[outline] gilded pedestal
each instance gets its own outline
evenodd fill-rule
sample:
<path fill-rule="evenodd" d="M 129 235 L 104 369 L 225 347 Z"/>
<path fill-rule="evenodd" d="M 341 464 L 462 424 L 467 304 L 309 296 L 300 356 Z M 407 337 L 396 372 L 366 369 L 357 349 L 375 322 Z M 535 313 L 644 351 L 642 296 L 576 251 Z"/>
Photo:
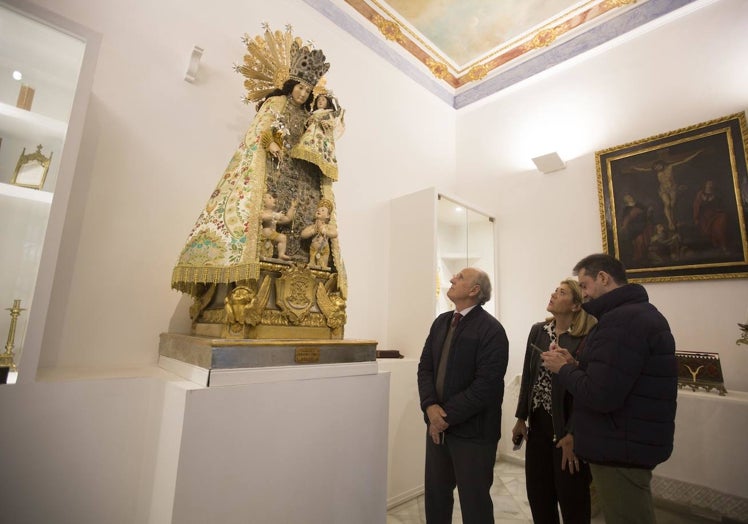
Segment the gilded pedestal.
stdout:
<path fill-rule="evenodd" d="M 329 271 L 276 261 L 262 263 L 259 278 L 239 282 L 235 285 L 219 284 L 204 285 L 196 298 L 190 312 L 193 319 L 192 335 L 232 339 L 342 339 L 346 317 L 346 302 L 339 289 L 336 274 Z"/>
<path fill-rule="evenodd" d="M 376 352 L 377 342 L 372 340 L 254 339 L 225 339 L 173 333 L 163 333 L 160 340 L 159 353 L 159 365 L 165 369 L 204 386 L 242 384 L 260 381 L 297 379 L 356 375 L 377 373 Z"/>

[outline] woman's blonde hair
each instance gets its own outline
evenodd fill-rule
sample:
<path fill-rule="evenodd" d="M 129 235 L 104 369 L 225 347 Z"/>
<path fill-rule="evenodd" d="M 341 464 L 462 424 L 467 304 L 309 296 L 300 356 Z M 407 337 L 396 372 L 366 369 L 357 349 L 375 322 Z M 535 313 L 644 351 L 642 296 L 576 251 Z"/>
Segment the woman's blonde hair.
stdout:
<path fill-rule="evenodd" d="M 597 322 L 596 318 L 585 311 L 581 306 L 583 302 L 583 293 L 579 284 L 574 278 L 568 278 L 560 282 L 561 285 L 566 285 L 572 293 L 573 303 L 580 306 L 579 310 L 574 313 L 569 331 L 569 334 L 575 337 L 579 337 L 587 335 L 592 328 Z M 550 320 L 554 317 L 551 317 L 547 320 Z"/>
<path fill-rule="evenodd" d="M 575 337 L 587 335 L 592 328 L 597 323 L 597 319 L 593 316 L 587 313 L 581 306 L 584 300 L 582 289 L 576 279 L 568 278 L 560 283 L 565 284 L 572 292 L 574 304 L 578 304 L 580 308 L 574 315 L 572 319 L 572 323 L 570 327 L 570 334 Z"/>

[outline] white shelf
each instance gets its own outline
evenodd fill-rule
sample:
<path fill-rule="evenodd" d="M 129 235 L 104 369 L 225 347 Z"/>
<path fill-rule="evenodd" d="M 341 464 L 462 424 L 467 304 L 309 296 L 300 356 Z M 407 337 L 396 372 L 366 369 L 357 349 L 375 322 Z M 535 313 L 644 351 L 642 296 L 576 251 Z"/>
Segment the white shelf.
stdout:
<path fill-rule="evenodd" d="M 37 143 L 52 140 L 63 141 L 67 131 L 67 123 L 40 114 L 25 110 L 0 102 L 0 129 L 4 134 L 17 136 L 31 141 Z"/>
<path fill-rule="evenodd" d="M 53 193 L 40 190 L 13 185 L 12 184 L 0 183 L 0 195 L 29 200 L 51 203 L 53 198 Z"/>

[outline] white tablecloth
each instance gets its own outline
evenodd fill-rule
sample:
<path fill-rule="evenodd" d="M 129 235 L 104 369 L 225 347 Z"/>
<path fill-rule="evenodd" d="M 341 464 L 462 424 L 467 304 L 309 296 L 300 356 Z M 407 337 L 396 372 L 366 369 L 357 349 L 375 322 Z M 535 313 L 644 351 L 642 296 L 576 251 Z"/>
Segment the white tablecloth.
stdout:
<path fill-rule="evenodd" d="M 670 459 L 654 469 L 653 493 L 657 496 L 683 503 L 710 508 L 721 514 L 743 515 L 748 512 L 748 393 L 728 391 L 727 395 L 719 396 L 717 392 L 693 391 L 689 389 L 680 389 L 678 397 L 674 450 Z"/>

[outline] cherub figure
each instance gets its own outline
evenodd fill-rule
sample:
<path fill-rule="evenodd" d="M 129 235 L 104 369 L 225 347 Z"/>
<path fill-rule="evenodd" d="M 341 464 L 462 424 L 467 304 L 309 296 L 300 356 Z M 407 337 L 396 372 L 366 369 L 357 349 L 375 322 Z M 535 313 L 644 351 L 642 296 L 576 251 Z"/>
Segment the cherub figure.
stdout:
<path fill-rule="evenodd" d="M 242 324 L 249 323 L 251 310 L 254 305 L 256 294 L 252 289 L 246 286 L 237 286 L 231 293 L 224 298 L 224 310 L 226 314 L 226 324 Z"/>
<path fill-rule="evenodd" d="M 331 292 L 323 283 L 319 282 L 317 287 L 316 294 L 317 302 L 319 307 L 326 319 L 328 327 L 331 328 L 331 335 L 333 339 L 343 339 L 343 329 L 346 322 L 346 301 L 338 291 Z"/>
<path fill-rule="evenodd" d="M 266 239 L 263 252 L 267 258 L 271 258 L 273 253 L 273 244 L 277 244 L 278 258 L 282 260 L 291 260 L 290 256 L 286 255 L 287 238 L 285 234 L 277 232 L 276 228 L 278 224 L 283 225 L 290 224 L 295 216 L 297 201 L 293 200 L 288 210 L 285 214 L 275 210 L 276 204 L 276 199 L 271 193 L 265 193 L 263 197 L 263 210 L 261 214 L 262 230 L 262 235 Z"/>
<path fill-rule="evenodd" d="M 338 237 L 338 232 L 336 227 L 329 224 L 333 209 L 333 205 L 331 201 L 323 198 L 319 203 L 315 216 L 315 222 L 302 230 L 300 234 L 301 238 L 306 239 L 312 238 L 309 251 L 310 259 L 309 266 L 327 268 L 329 263 L 330 251 L 329 239 Z"/>
<path fill-rule="evenodd" d="M 249 329 L 261 322 L 262 312 L 267 304 L 270 293 L 270 285 L 271 279 L 267 278 L 262 281 L 257 291 L 248 285 L 238 285 L 228 293 L 224 300 L 225 320 L 221 336 L 225 338 L 249 338 Z"/>

